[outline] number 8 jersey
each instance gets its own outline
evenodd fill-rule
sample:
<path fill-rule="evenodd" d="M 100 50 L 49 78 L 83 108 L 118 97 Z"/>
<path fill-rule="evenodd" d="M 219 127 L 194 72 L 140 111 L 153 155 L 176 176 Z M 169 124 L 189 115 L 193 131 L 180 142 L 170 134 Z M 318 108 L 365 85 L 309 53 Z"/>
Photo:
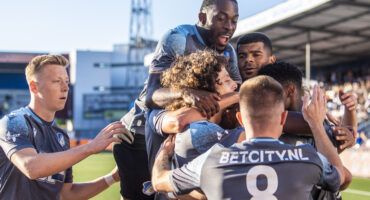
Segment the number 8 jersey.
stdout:
<path fill-rule="evenodd" d="M 242 199 L 265 200 L 272 200 L 281 199 L 285 200 L 310 199 L 311 191 L 314 185 L 318 185 L 323 188 L 330 191 L 338 191 L 340 184 L 340 178 L 336 169 L 319 153 L 311 145 L 292 146 L 271 138 L 257 138 L 240 144 L 236 144 L 229 148 L 226 148 L 221 145 L 217 144 L 208 151 L 182 167 L 174 170 L 171 176 L 171 182 L 174 188 L 176 194 L 185 194 L 194 189 L 201 188 L 209 200 L 226 199 Z"/>

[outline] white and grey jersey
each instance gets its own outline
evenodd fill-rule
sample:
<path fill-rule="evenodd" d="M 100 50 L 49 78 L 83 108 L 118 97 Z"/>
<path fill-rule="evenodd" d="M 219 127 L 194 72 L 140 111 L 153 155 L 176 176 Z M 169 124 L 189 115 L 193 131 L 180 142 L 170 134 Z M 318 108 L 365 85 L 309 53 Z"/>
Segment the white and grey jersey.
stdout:
<path fill-rule="evenodd" d="M 206 49 L 208 48 L 206 44 L 197 29 L 195 25 L 184 24 L 176 27 L 168 31 L 164 35 L 159 41 L 153 56 L 153 59 L 149 68 L 149 73 L 161 73 L 172 66 L 172 64 L 177 56 L 188 55 L 197 51 Z M 147 88 L 152 86 L 147 84 L 148 79 L 144 84 L 144 87 L 138 98 L 135 102 L 135 106 L 120 120 L 128 127 L 130 131 L 136 134 L 140 134 L 145 135 L 145 113 L 148 109 L 144 104 L 147 93 Z M 241 83 L 242 81 L 237 63 L 237 56 L 233 47 L 231 44 L 227 44 L 226 48 L 222 53 L 228 60 L 229 65 L 227 66 L 227 70 L 234 81 Z"/>
<path fill-rule="evenodd" d="M 208 199 L 216 200 L 221 199 L 226 199 L 230 200 L 237 199 L 282 199 L 286 200 L 309 199 L 313 186 L 318 185 L 330 191 L 334 191 L 338 190 L 340 183 L 340 178 L 337 171 L 322 155 L 317 153 L 313 147 L 309 145 L 293 146 L 285 144 L 277 140 L 269 138 L 257 138 L 249 141 L 226 148 L 218 144 L 213 147 L 208 151 L 182 167 L 174 170 L 171 175 L 171 182 L 176 194 L 184 194 L 194 189 L 200 188 L 204 192 Z"/>
<path fill-rule="evenodd" d="M 234 144 L 238 141 L 240 134 L 245 130 L 241 127 L 229 130 L 226 130 L 214 123 L 204 120 L 189 123 L 184 132 L 176 134 L 175 157 L 175 166 L 180 167 L 184 164 L 192 160 L 212 147 L 214 144 L 219 143 L 224 146 L 228 147 Z M 154 109 L 149 111 L 146 126 L 145 137 L 146 135 L 146 144 L 149 161 L 149 168 L 151 172 L 155 159 L 158 151 L 163 141 L 167 138 L 167 134 L 163 133 L 162 126 L 166 112 L 165 110 Z"/>
<path fill-rule="evenodd" d="M 175 149 L 175 159 L 178 168 L 185 164 L 189 162 L 200 155 L 208 150 L 214 145 L 218 143 L 224 145 L 222 146 L 228 147 L 234 144 L 238 141 L 240 134 L 245 130 L 241 127 L 235 128 L 236 129 L 226 130 L 214 123 L 204 120 L 191 123 L 189 125 L 185 131 L 180 133 L 176 134 Z"/>
<path fill-rule="evenodd" d="M 30 108 L 26 107 L 12 112 L 1 119 L 0 124 L 0 144 L 1 148 L 0 153 L 0 200 L 7 200 L 12 199 L 16 200 L 29 199 L 60 199 L 60 192 L 65 182 L 66 183 L 72 183 L 72 167 L 66 170 L 47 177 L 39 178 L 35 180 L 28 179 L 10 160 L 11 156 L 18 151 L 27 148 L 33 148 L 39 153 L 50 153 L 64 151 L 69 149 L 69 139 L 67 134 L 62 129 L 58 128 L 54 122 L 47 122 L 38 117 Z"/>
<path fill-rule="evenodd" d="M 295 146 L 303 144 L 310 144 L 316 149 L 315 141 L 313 136 L 294 135 L 290 134 L 284 134 L 278 139 L 280 140 L 287 144 L 290 144 Z M 312 193 L 312 198 L 316 200 L 340 200 L 341 196 L 339 191 L 334 192 L 327 191 L 319 187 L 314 187 Z M 339 145 L 335 138 L 335 135 L 333 129 L 334 125 L 330 122 L 328 120 L 324 120 L 323 124 L 327 135 L 330 140 L 335 147 L 338 147 Z"/>

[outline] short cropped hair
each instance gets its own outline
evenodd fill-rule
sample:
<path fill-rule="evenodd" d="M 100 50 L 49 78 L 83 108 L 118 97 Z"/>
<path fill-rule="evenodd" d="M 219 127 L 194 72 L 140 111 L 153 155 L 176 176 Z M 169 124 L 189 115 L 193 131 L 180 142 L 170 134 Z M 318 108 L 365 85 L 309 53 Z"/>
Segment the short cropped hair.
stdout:
<path fill-rule="evenodd" d="M 241 113 L 243 117 L 247 116 L 257 123 L 267 123 L 271 115 L 278 106 L 284 106 L 284 100 L 283 89 L 281 85 L 277 81 L 272 78 L 268 76 L 256 76 L 256 77 L 249 79 L 242 84 L 240 91 L 240 107 Z"/>
<path fill-rule="evenodd" d="M 293 84 L 298 88 L 302 88 L 302 84 L 303 74 L 301 70 L 296 66 L 292 64 L 285 62 L 279 61 L 281 62 L 278 62 L 267 65 L 259 70 L 258 75 L 266 75 L 271 77 L 278 81 L 281 85 L 285 86 L 289 84 Z"/>
<path fill-rule="evenodd" d="M 60 65 L 66 67 L 69 63 L 67 59 L 64 56 L 60 55 L 40 55 L 35 57 L 30 61 L 25 70 L 25 73 L 28 84 L 29 83 L 32 77 L 38 73 L 47 65 Z"/>
<path fill-rule="evenodd" d="M 200 12 L 201 12 L 208 7 L 212 5 L 215 5 L 216 4 L 218 0 L 203 0 L 200 10 Z M 230 0 L 232 1 L 237 4 L 238 4 L 237 0 Z"/>
<path fill-rule="evenodd" d="M 252 32 L 254 33 L 249 33 L 244 35 L 238 39 L 237 44 L 237 52 L 238 52 L 240 45 L 254 43 L 258 42 L 262 42 L 263 43 L 265 48 L 266 48 L 270 51 L 271 55 L 273 51 L 272 48 L 272 43 L 269 37 L 263 33 L 257 32 Z"/>

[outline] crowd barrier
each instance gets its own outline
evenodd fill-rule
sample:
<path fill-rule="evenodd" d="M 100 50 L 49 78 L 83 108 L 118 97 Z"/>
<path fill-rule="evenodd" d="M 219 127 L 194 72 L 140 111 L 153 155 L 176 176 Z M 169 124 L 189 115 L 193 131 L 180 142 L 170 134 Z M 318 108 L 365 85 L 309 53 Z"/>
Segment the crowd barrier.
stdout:
<path fill-rule="evenodd" d="M 370 178 L 370 149 L 348 149 L 341 153 L 340 156 L 345 167 L 351 172 L 353 176 L 357 177 Z"/>

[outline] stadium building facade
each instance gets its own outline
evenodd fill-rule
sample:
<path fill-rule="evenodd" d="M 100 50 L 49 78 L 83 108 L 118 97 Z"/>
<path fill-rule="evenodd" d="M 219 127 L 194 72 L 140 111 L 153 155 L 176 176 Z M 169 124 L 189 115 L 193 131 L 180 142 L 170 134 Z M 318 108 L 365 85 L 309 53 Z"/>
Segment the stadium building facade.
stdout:
<path fill-rule="evenodd" d="M 77 50 L 70 53 L 70 63 L 71 83 L 73 87 L 73 129 L 77 138 L 94 138 L 98 131 L 112 121 L 119 120 L 133 105 L 136 98 L 139 94 L 148 75 L 148 69 L 144 64 L 144 60 L 145 56 L 153 51 L 153 48 L 144 48 L 130 49 L 129 45 L 115 45 L 112 51 L 87 51 Z"/>

